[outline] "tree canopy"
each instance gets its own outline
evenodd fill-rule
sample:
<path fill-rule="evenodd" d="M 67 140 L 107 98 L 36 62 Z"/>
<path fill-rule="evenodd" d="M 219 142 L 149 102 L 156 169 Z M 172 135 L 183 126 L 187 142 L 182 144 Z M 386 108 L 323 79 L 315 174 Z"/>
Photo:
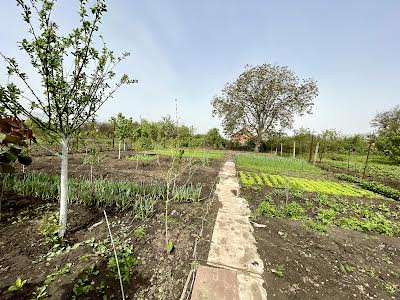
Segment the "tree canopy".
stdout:
<path fill-rule="evenodd" d="M 230 135 L 236 130 L 245 127 L 251 131 L 256 137 L 256 146 L 255 150 L 258 151 L 262 140 L 275 132 L 292 127 L 295 115 L 302 115 L 305 113 L 311 113 L 314 98 L 318 95 L 318 90 L 316 82 L 311 79 L 299 79 L 292 70 L 287 67 L 267 64 L 256 66 L 246 66 L 245 70 L 235 82 L 226 84 L 220 95 L 214 97 L 212 101 L 213 111 L 213 115 L 222 118 L 222 123 L 226 134 Z"/>
<path fill-rule="evenodd" d="M 400 162 L 400 106 L 397 106 L 385 112 L 378 113 L 370 124 L 378 130 L 378 135 L 376 139 L 376 145 L 378 149 L 388 157 L 396 162 Z"/>

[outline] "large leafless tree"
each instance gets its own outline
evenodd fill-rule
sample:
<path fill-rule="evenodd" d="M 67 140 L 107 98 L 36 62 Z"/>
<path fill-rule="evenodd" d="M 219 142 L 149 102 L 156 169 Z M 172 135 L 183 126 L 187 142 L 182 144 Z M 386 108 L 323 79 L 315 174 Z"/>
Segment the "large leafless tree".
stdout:
<path fill-rule="evenodd" d="M 255 151 L 259 151 L 260 145 L 263 138 L 268 138 L 272 133 L 289 128 L 293 125 L 295 115 L 302 115 L 306 113 L 311 113 L 314 98 L 318 95 L 318 90 L 316 82 L 311 79 L 304 79 L 300 80 L 290 68 L 268 64 L 264 64 L 257 66 L 246 66 L 245 70 L 235 82 L 226 84 L 221 95 L 215 96 L 212 101 L 213 109 L 213 115 L 222 118 L 223 125 L 225 133 L 229 135 L 240 128 L 245 127 L 251 131 L 256 137 L 256 144 Z"/>

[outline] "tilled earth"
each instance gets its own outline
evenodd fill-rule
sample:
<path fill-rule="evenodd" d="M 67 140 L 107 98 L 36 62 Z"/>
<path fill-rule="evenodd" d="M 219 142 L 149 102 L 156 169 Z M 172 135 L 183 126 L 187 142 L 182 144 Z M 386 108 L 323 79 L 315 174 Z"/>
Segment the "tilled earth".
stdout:
<path fill-rule="evenodd" d="M 255 220 L 255 236 L 259 253 L 265 264 L 264 279 L 269 299 L 400 299 L 400 238 L 370 233 L 363 233 L 332 226 L 326 234 L 307 229 L 303 222 L 286 219 L 268 218 L 261 216 Z M 243 189 L 242 193 L 248 200 L 253 212 L 262 200 L 255 197 L 254 191 L 247 191 Z"/>
<path fill-rule="evenodd" d="M 45 215 L 57 212 L 58 204 L 31 197 L 24 197 L 11 194 L 4 194 L 2 204 L 2 217 L 0 221 L 0 299 L 31 299 L 34 292 L 44 284 L 48 275 L 58 267 L 71 263 L 70 271 L 57 277 L 46 289 L 49 299 L 70 299 L 74 297 L 74 290 L 85 277 L 88 269 L 94 264 L 96 269 L 89 274 L 88 285 L 92 285 L 94 289 L 77 299 L 100 299 L 105 295 L 103 299 L 120 299 L 120 282 L 111 275 L 107 266 L 107 259 L 97 253 L 95 249 L 101 241 L 107 241 L 108 231 L 105 222 L 99 223 L 105 218 L 101 209 L 73 205 L 69 207 L 69 219 L 67 240 L 63 242 L 64 248 L 70 246 L 68 250 L 53 256 L 47 256 L 55 250 L 49 245 L 44 243 L 43 238 L 38 229 L 40 222 Z M 132 277 L 124 285 L 126 299 L 179 299 L 193 263 L 194 244 L 198 241 L 197 258 L 204 261 L 207 257 L 213 228 L 218 208 L 212 192 L 222 161 L 211 161 L 209 165 L 199 165 L 190 182 L 203 184 L 203 200 L 198 203 L 171 203 L 169 209 L 169 239 L 174 242 L 174 250 L 167 256 L 165 248 L 165 219 L 163 203 L 159 203 L 152 218 L 146 221 L 134 220 L 130 214 L 107 210 L 113 234 L 117 237 L 125 233 L 127 243 L 134 246 L 134 253 L 139 262 Z M 126 160 L 118 160 L 109 156 L 95 171 L 95 176 L 105 178 L 144 181 L 162 180 L 163 175 L 170 164 L 170 158 L 160 158 L 160 162 L 140 163 L 136 171 L 136 163 Z M 53 174 L 58 173 L 58 157 L 43 157 L 35 161 L 26 171 L 37 170 Z M 80 154 L 72 157 L 70 166 L 72 176 L 86 176 Z M 7 292 L 8 287 L 14 284 L 17 277 L 28 280 L 21 291 L 15 292 Z M 139 226 L 144 227 L 145 235 L 141 238 L 135 237 L 134 230 Z M 129 163 L 134 165 L 130 172 L 124 171 Z M 105 246 L 110 250 L 112 246 L 109 242 Z M 203 227 L 203 235 L 199 235 Z"/>

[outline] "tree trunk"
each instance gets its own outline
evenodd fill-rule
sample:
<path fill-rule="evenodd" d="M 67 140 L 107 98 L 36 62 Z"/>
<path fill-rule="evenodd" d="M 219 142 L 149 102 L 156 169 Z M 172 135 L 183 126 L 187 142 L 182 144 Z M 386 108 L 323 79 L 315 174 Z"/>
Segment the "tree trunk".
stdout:
<path fill-rule="evenodd" d="M 64 137 L 63 136 L 61 144 L 62 146 L 61 169 L 60 192 L 60 203 L 59 226 L 59 236 L 64 237 L 66 231 L 67 219 L 67 215 L 68 193 L 68 138 Z"/>
<path fill-rule="evenodd" d="M 317 164 L 316 163 L 316 161 L 318 154 L 319 144 L 318 141 L 316 147 L 313 161 L 313 165 Z"/>
<path fill-rule="evenodd" d="M 256 144 L 255 147 L 254 151 L 256 152 L 260 152 L 261 141 L 261 137 L 259 136 L 257 136 L 255 143 Z"/>
<path fill-rule="evenodd" d="M 121 139 L 119 142 L 118 158 L 119 159 L 121 159 Z"/>
<path fill-rule="evenodd" d="M 294 140 L 293 149 L 293 158 L 297 157 L 296 156 L 296 143 Z"/>
<path fill-rule="evenodd" d="M 280 155 L 282 158 L 283 154 L 283 146 L 281 142 L 280 147 Z"/>
<path fill-rule="evenodd" d="M 126 150 L 126 145 L 125 138 L 123 142 L 123 148 L 125 152 Z"/>

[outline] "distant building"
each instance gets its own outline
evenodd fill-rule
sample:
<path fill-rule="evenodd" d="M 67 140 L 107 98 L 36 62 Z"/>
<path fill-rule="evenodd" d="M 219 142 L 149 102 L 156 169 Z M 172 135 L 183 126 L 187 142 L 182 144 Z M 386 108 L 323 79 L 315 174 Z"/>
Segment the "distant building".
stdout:
<path fill-rule="evenodd" d="M 254 137 L 248 129 L 244 128 L 242 128 L 242 129 L 235 133 L 231 136 L 231 141 L 233 142 L 237 142 L 242 145 L 244 145 L 249 141 L 253 139 L 254 139 Z"/>

